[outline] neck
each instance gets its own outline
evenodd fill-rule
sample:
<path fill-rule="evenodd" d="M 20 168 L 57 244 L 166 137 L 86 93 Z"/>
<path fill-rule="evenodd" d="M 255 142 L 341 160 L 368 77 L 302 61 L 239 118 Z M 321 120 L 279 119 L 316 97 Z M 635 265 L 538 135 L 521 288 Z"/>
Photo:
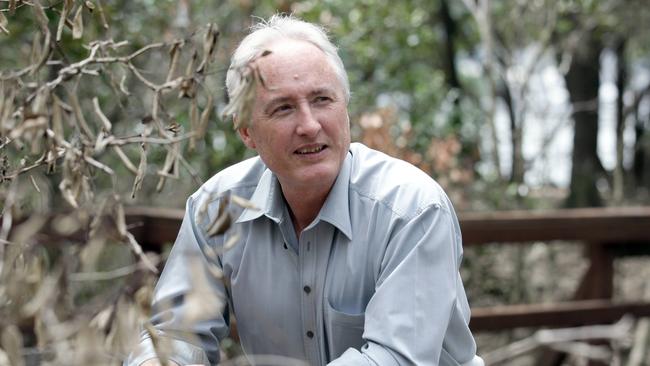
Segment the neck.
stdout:
<path fill-rule="evenodd" d="M 285 189 L 284 186 L 282 189 L 285 199 L 289 207 L 290 214 L 297 237 L 299 238 L 301 232 L 306 227 L 315 219 L 323 205 L 329 193 L 331 186 L 330 188 L 324 191 L 294 190 Z"/>

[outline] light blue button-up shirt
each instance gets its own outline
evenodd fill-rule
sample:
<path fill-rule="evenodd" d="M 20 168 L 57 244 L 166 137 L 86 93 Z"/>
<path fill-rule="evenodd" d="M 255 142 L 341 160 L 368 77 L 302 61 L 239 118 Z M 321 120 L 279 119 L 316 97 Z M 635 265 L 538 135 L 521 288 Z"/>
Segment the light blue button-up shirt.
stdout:
<path fill-rule="evenodd" d="M 278 355 L 304 361 L 311 365 L 482 365 L 468 326 L 470 312 L 459 271 L 462 254 L 461 233 L 452 205 L 440 186 L 426 174 L 411 165 L 353 142 L 332 189 L 317 217 L 297 238 L 277 179 L 257 156 L 219 172 L 189 198 L 182 226 L 155 291 L 152 321 L 160 337 L 171 338 L 170 358 L 180 364 L 202 363 L 214 364 L 219 362 L 219 341 L 228 335 L 229 318 L 235 315 L 242 347 L 247 355 Z M 126 363 L 135 365 L 154 356 L 151 340 L 145 334 L 139 348 Z M 222 205 L 220 211 L 231 213 L 232 225 L 224 234 L 208 235 Z M 256 208 L 245 208 L 225 199 L 231 194 L 249 199 Z M 214 293 L 224 299 L 223 306 L 212 300 Z M 222 271 L 222 280 L 213 275 Z"/>

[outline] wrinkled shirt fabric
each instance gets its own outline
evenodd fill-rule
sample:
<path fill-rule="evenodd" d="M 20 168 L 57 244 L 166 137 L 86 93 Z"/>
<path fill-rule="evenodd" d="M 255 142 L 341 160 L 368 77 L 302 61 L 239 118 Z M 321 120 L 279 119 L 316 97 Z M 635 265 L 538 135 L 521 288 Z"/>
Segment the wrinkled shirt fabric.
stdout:
<path fill-rule="evenodd" d="M 267 355 L 281 356 L 298 364 L 321 365 L 483 365 L 468 326 L 470 311 L 459 271 L 462 255 L 461 231 L 452 205 L 441 188 L 432 178 L 413 166 L 357 143 L 353 143 L 322 209 L 312 223 L 297 237 L 277 179 L 257 156 L 219 172 L 189 198 L 181 228 L 155 290 L 151 322 L 156 330 L 156 338 L 168 339 L 170 359 L 180 364 L 218 364 L 220 355 L 219 342 L 229 335 L 229 324 L 234 314 L 242 347 L 253 363 Z M 143 332 L 141 343 L 124 364 L 135 365 L 156 356 L 148 332 Z M 225 233 L 213 234 L 220 212 L 230 214 L 231 226 Z M 231 195 L 248 199 L 254 207 L 242 207 Z"/>

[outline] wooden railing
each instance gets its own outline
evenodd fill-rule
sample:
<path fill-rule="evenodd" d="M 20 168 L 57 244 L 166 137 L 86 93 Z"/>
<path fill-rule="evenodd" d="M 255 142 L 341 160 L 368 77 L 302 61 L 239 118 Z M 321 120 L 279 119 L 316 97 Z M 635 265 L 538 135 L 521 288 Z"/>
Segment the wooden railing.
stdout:
<path fill-rule="evenodd" d="M 617 302 L 613 300 L 613 263 L 616 258 L 622 256 L 650 254 L 650 207 L 627 207 L 623 208 L 597 208 L 542 211 L 512 211 L 485 213 L 466 213 L 459 216 L 465 247 L 493 243 L 518 243 L 522 245 L 541 241 L 564 240 L 581 243 L 586 246 L 585 254 L 591 262 L 572 298 L 564 302 L 545 304 L 522 304 L 472 308 L 471 328 L 475 331 L 498 330 L 520 327 L 562 327 L 615 322 L 627 313 L 636 316 L 650 316 L 650 301 Z M 173 242 L 180 226 L 183 210 L 137 207 L 132 207 L 127 212 L 128 221 L 133 225 L 132 232 L 146 250 L 159 250 L 161 243 Z"/>
<path fill-rule="evenodd" d="M 522 304 L 472 308 L 471 326 L 474 331 L 497 330 L 519 327 L 539 327 L 548 326 L 561 327 L 579 325 L 609 323 L 617 320 L 625 314 L 640 316 L 650 316 L 650 301 L 618 302 L 612 301 L 613 285 L 613 261 L 620 256 L 650 254 L 650 207 L 629 207 L 624 208 L 597 208 L 558 210 L 537 212 L 531 211 L 515 211 L 484 213 L 467 213 L 459 215 L 463 235 L 464 245 L 468 247 L 490 243 L 518 243 L 525 245 L 532 242 L 558 240 L 578 241 L 588 247 L 585 252 L 591 263 L 573 297 L 570 301 L 548 304 Z M 137 207 L 127 210 L 128 220 L 133 226 L 132 232 L 146 250 L 159 250 L 161 243 L 174 242 L 183 214 L 183 210 Z"/>

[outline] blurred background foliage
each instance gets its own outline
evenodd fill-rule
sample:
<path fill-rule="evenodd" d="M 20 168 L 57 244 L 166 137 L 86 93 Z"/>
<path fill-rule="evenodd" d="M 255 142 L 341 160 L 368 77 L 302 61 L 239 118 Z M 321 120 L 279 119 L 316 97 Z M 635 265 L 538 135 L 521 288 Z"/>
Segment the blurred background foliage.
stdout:
<path fill-rule="evenodd" d="M 215 60 L 203 84 L 215 101 L 208 131 L 192 152 L 183 144 L 184 155 L 197 174 L 194 180 L 182 169 L 177 183 L 167 184 L 162 194 L 154 194 L 155 178 L 145 177 L 142 192 L 133 203 L 182 207 L 185 197 L 213 173 L 251 154 L 246 152 L 227 122 L 219 117 L 227 101 L 223 84 L 229 56 L 255 17 L 265 18 L 277 12 L 289 12 L 326 26 L 339 47 L 350 76 L 353 96 L 350 111 L 354 138 L 412 162 L 438 179 L 451 194 L 461 210 L 610 205 L 647 201 L 650 179 L 648 138 L 649 100 L 649 36 L 644 26 L 650 17 L 643 1 L 570 1 L 566 0 L 508 1 L 397 1 L 377 0 L 355 1 L 228 1 L 217 4 L 200 1 L 143 1 L 100 2 L 108 27 L 104 27 L 100 12 L 83 8 L 83 37 L 75 40 L 67 28 L 50 58 L 70 62 L 85 57 L 90 40 L 128 40 L 131 51 L 157 41 L 171 42 L 188 36 L 207 23 L 216 23 L 221 33 Z M 79 83 L 81 95 L 96 95 L 109 119 L 128 134 L 146 114 L 152 99 L 134 77 L 127 78 L 126 87 L 134 89 L 131 96 L 119 95 L 111 85 L 126 72 L 118 67 L 112 74 Z M 2 1 L 8 34 L 3 34 L 0 67 L 6 71 L 19 69 L 33 57 L 37 25 L 29 6 L 19 6 L 13 15 L 8 11 L 9 1 Z M 168 55 L 158 51 L 136 61 L 144 76 L 160 77 L 167 72 Z M 104 177 L 93 178 L 97 188 L 124 191 L 132 183 L 125 179 L 106 183 Z M 46 11 L 54 31 L 62 3 L 51 1 Z M 170 110 L 172 117 L 188 131 L 189 109 Z M 164 150 L 151 149 L 149 174 L 164 160 Z M 36 176 L 54 192 L 56 182 L 35 170 Z M 10 154 L 5 146 L 3 154 L 14 164 L 26 156 Z M 126 151 L 136 161 L 139 151 L 134 146 Z M 115 164 L 118 177 L 130 176 Z M 90 110 L 90 97 L 80 103 Z M 41 74 L 43 81 L 53 75 Z M 198 105 L 206 105 L 203 95 Z"/>
<path fill-rule="evenodd" d="M 85 324 L 101 330 L 104 350 L 116 362 L 137 335 L 137 319 L 147 312 L 148 296 L 155 275 L 138 263 L 138 252 L 115 244 L 128 241 L 118 215 L 123 204 L 180 208 L 198 186 L 219 170 L 254 154 L 247 151 L 221 113 L 228 103 L 224 83 L 230 55 L 253 21 L 282 11 L 327 26 L 346 64 L 352 88 L 350 110 L 353 138 L 419 166 L 443 184 L 459 211 L 647 204 L 650 198 L 650 12 L 646 0 L 471 0 L 349 1 L 235 0 L 219 2 L 199 0 L 41 0 L 50 34 L 49 44 L 35 8 L 39 1 L 0 0 L 0 200 L 3 212 L 0 245 L 5 266 L 0 268 L 4 292 L 14 303 L 0 303 L 3 350 L 15 350 L 19 343 L 33 347 L 35 357 L 56 364 L 73 364 L 64 351 L 76 344 L 91 344 Z M 78 119 L 71 99 L 74 94 L 91 130 L 99 133 L 102 122 L 95 112 L 94 97 L 112 126 L 112 133 L 123 138 L 142 136 L 151 120 L 155 96 L 125 63 L 109 63 L 92 68 L 97 74 L 73 76 L 51 92 L 63 105 L 65 136 L 87 156 L 114 170 L 112 175 L 88 163 L 73 174 L 61 155 L 45 165 L 43 155 L 51 147 L 42 130 L 24 127 L 36 88 L 55 79 L 63 68 L 87 58 L 93 41 L 128 42 L 127 46 L 103 51 L 108 55 L 126 55 L 160 41 L 165 44 L 131 60 L 142 76 L 160 85 L 166 81 L 173 43 L 183 42 L 176 72 L 198 82 L 191 97 L 180 97 L 177 91 L 160 95 L 158 112 L 169 138 L 196 130 L 194 113 L 210 112 L 206 133 L 171 144 L 150 143 L 144 153 L 139 143 L 124 144 L 123 152 L 136 167 L 146 154 L 143 174 L 130 169 L 112 149 L 90 149 L 82 143 L 84 133 L 70 121 Z M 467 251 L 463 272 L 471 302 L 484 305 L 560 299 L 567 296 L 585 265 L 578 251 L 560 243 L 504 252 L 492 247 Z M 77 217 L 71 221 L 63 214 L 54 225 L 59 234 L 73 233 L 81 226 L 90 226 L 104 235 L 76 240 L 80 246 L 53 245 L 46 248 L 34 244 L 31 236 L 43 226 L 42 214 L 70 212 L 71 204 L 62 194 L 61 183 L 69 176 L 81 177 L 86 194 L 79 194 Z M 200 57 L 206 51 L 201 47 L 208 23 L 217 25 L 220 35 L 210 64 L 200 75 L 186 70 L 195 49 Z M 117 218 L 108 223 L 92 221 L 91 212 L 111 213 Z M 177 146 L 182 158 L 166 169 L 170 146 Z M 44 57 L 45 67 L 15 77 L 17 73 Z M 29 223 L 9 237 L 10 217 Z M 60 324 L 59 344 L 41 325 Z M 70 6 L 59 42 L 55 40 L 64 6 Z M 56 299 L 55 306 L 35 317 L 46 299 Z M 13 342 L 20 329 L 33 326 L 36 331 L 21 338 Z M 94 272 L 116 275 L 103 280 L 92 277 Z M 5 352 L 12 364 L 19 364 L 13 352 Z M 98 362 L 92 352 L 85 352 L 87 362 Z M 19 322 L 14 314 L 19 314 L 33 323 Z M 558 271 L 564 264 L 576 275 Z"/>

